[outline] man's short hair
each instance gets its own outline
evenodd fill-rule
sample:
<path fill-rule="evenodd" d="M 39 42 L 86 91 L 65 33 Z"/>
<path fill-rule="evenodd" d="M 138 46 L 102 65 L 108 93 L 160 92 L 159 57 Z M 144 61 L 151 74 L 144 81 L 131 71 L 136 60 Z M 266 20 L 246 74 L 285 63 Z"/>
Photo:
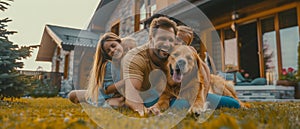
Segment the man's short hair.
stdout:
<path fill-rule="evenodd" d="M 175 36 L 177 32 L 177 26 L 175 22 L 166 17 L 161 17 L 153 19 L 150 25 L 149 38 L 150 39 L 155 36 L 158 28 L 173 28 Z"/>

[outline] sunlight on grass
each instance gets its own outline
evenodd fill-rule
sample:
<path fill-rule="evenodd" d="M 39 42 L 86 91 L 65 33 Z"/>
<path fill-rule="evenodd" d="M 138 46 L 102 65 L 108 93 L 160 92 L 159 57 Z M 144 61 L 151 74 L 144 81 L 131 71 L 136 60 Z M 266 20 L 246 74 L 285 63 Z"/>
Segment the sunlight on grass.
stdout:
<path fill-rule="evenodd" d="M 12 102 L 7 100 L 3 101 L 0 101 L 0 127 L 3 128 L 13 129 L 15 128 L 19 129 L 32 128 L 63 129 L 70 128 L 79 129 L 99 128 L 93 120 L 97 121 L 100 120 L 103 127 L 116 128 L 138 128 L 143 127 L 150 128 L 171 126 L 172 120 L 160 118 L 161 122 L 156 119 L 150 119 L 144 122 L 133 122 L 129 120 L 123 119 L 119 116 L 111 115 L 111 110 L 99 108 L 97 109 L 93 108 L 95 115 L 89 117 L 85 111 L 93 111 L 81 107 L 81 105 L 77 105 L 70 103 L 67 99 L 59 98 L 38 98 L 36 99 L 18 99 Z M 241 128 L 245 129 L 266 128 L 300 128 L 299 120 L 300 114 L 300 102 L 279 102 L 275 103 L 267 102 L 251 102 L 252 108 L 248 109 L 235 109 L 223 108 L 214 112 L 207 121 L 201 123 L 192 115 L 188 115 L 177 125 L 173 128 L 180 128 L 191 129 L 195 128 L 214 129 L 218 128 L 227 129 L 237 129 Z M 128 109 L 121 108 L 115 110 L 125 115 L 139 119 L 138 114 Z M 100 115 L 106 117 L 96 117 Z M 173 111 L 176 112 L 185 112 L 183 111 Z"/>

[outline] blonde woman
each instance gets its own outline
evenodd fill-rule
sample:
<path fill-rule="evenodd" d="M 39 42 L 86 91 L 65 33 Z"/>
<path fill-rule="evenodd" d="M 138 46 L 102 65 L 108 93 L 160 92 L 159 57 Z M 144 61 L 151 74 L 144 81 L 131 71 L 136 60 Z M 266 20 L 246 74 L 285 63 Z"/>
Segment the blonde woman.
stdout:
<path fill-rule="evenodd" d="M 80 90 L 74 91 L 69 94 L 70 99 L 73 103 L 77 103 L 85 101 L 93 105 L 98 106 L 106 107 L 107 105 L 117 107 L 123 106 L 124 102 L 124 98 L 118 93 L 118 89 L 122 88 L 124 85 L 124 81 L 120 79 L 120 64 L 121 60 L 125 53 L 123 48 L 127 44 L 132 44 L 127 46 L 130 48 L 135 47 L 133 44 L 136 44 L 135 40 L 130 38 L 125 38 L 121 40 L 118 36 L 113 33 L 109 32 L 101 37 L 97 46 L 92 69 L 91 70 L 89 79 L 88 88 L 87 90 Z M 85 97 L 81 97 L 84 95 L 85 93 Z"/>

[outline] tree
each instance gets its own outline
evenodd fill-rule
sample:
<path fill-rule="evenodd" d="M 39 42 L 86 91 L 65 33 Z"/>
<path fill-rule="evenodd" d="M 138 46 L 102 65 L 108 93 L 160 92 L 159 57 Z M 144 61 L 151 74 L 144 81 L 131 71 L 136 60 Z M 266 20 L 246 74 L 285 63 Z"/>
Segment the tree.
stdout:
<path fill-rule="evenodd" d="M 13 34 L 17 32 L 15 31 L 9 31 L 6 29 L 7 25 L 7 23 L 13 21 L 7 18 L 3 18 L 5 19 L 0 20 L 0 98 L 2 99 L 5 97 L 18 97 L 22 96 L 24 91 L 25 91 L 26 87 L 30 86 L 30 76 L 28 76 L 22 75 L 17 72 L 17 68 L 23 68 L 23 62 L 20 62 L 20 60 L 31 56 L 31 51 L 32 53 L 31 47 L 26 47 L 24 46 L 20 47 L 17 45 L 13 44 L 13 42 L 9 41 L 8 36 Z M 0 1 L 0 9 L 1 11 L 5 11 L 10 4 L 9 3 L 4 1 Z M 13 1 L 11 0 L 6 0 L 9 1 Z"/>

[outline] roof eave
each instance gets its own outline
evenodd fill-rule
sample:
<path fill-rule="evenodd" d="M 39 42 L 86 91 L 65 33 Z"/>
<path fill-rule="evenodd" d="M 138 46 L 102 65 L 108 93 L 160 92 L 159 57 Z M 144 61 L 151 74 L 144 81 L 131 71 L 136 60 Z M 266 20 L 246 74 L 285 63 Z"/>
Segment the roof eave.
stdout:
<path fill-rule="evenodd" d="M 53 32 L 50 28 L 46 25 L 44 29 L 44 30 L 41 41 L 40 45 L 36 59 L 36 61 L 41 61 L 52 62 L 52 57 L 54 53 L 56 47 L 60 45 L 61 48 L 61 41 Z"/>

